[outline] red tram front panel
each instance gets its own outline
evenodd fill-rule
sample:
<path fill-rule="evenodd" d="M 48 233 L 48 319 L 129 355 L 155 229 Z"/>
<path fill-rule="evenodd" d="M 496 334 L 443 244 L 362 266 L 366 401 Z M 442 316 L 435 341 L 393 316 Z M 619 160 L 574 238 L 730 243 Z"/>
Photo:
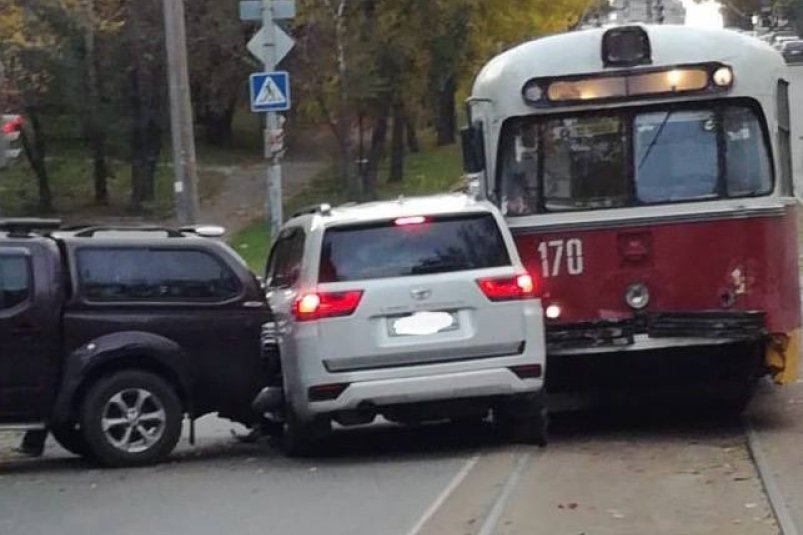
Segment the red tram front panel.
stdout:
<path fill-rule="evenodd" d="M 634 224 L 579 225 L 541 232 L 537 227 L 513 228 L 522 259 L 530 273 L 540 276 L 544 306 L 560 316 L 549 321 L 553 326 L 625 321 L 641 318 L 646 322 L 664 313 L 674 314 L 693 328 L 698 314 L 710 315 L 714 322 L 706 324 L 699 320 L 699 326 L 715 331 L 720 324 L 717 313 L 760 312 L 768 337 L 766 359 L 776 381 L 786 384 L 797 377 L 799 336 L 801 318 L 797 250 L 797 206 L 779 204 L 775 207 L 764 207 L 725 214 L 698 214 Z M 642 311 L 630 306 L 624 297 L 630 287 L 642 292 L 646 286 L 649 297 Z"/>

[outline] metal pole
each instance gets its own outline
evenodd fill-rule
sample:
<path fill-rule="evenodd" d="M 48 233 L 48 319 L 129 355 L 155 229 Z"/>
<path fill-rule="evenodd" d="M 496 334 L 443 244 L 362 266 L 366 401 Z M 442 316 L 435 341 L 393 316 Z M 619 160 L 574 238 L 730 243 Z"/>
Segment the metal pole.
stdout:
<path fill-rule="evenodd" d="M 278 114 L 274 112 L 266 112 L 264 136 L 265 152 L 265 158 L 270 161 L 267 171 L 267 184 L 266 217 L 270 230 L 272 242 L 276 238 L 283 222 L 282 205 L 282 184 L 281 151 L 274 151 L 273 136 L 278 135 L 282 126 Z M 276 32 L 273 17 L 273 0 L 262 0 L 264 37 L 263 59 L 265 72 L 274 72 L 277 63 L 276 38 Z"/>
<path fill-rule="evenodd" d="M 166 48 L 167 52 L 172 141 L 174 157 L 174 191 L 177 217 L 180 224 L 184 225 L 197 223 L 199 214 L 197 165 L 193 128 L 193 116 L 189 82 L 184 5 L 184 0 L 163 0 Z"/>

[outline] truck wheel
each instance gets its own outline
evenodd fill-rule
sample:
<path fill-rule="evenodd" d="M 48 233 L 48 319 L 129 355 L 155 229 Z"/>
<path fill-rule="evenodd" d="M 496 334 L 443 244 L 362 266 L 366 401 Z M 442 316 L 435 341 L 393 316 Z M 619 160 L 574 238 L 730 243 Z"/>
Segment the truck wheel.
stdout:
<path fill-rule="evenodd" d="M 516 398 L 495 409 L 495 422 L 505 435 L 517 442 L 536 445 L 542 447 L 546 446 L 548 442 L 548 415 L 544 394 L 541 392 Z"/>
<path fill-rule="evenodd" d="M 85 457 L 89 452 L 86 441 L 81 429 L 74 423 L 64 423 L 51 426 L 49 430 L 56 441 L 62 448 L 75 455 Z"/>
<path fill-rule="evenodd" d="M 161 461 L 171 453 L 180 438 L 182 418 L 181 404 L 175 391 L 165 380 L 151 373 L 134 370 L 125 370 L 101 379 L 92 385 L 84 400 L 81 416 L 81 424 L 89 451 L 101 464 L 113 467 L 146 465 Z"/>
<path fill-rule="evenodd" d="M 285 413 L 285 420 L 283 433 L 281 439 L 281 448 L 284 454 L 290 457 L 302 458 L 311 456 L 315 454 L 320 443 L 331 431 L 331 421 L 328 419 L 318 419 L 311 421 L 302 421 L 297 417 L 292 409 L 288 406 Z"/>

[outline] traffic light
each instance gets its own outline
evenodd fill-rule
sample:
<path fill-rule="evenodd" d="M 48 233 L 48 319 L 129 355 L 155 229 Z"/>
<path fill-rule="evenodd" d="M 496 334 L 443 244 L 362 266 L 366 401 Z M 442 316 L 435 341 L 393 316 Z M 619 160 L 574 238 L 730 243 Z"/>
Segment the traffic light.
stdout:
<path fill-rule="evenodd" d="M 15 142 L 19 139 L 23 123 L 23 119 L 21 115 L 13 115 L 5 114 L 0 117 L 0 168 L 4 168 L 9 164 L 10 160 L 17 158 L 21 154 L 21 149 L 15 146 Z"/>

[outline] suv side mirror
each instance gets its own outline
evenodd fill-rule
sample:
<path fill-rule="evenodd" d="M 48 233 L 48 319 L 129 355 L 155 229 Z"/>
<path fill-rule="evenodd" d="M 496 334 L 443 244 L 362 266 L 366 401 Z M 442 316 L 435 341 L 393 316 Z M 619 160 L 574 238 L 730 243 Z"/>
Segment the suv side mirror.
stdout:
<path fill-rule="evenodd" d="M 461 130 L 462 149 L 463 157 L 463 166 L 466 174 L 475 174 L 483 172 L 486 168 L 486 163 L 484 143 L 483 127 L 481 122 L 475 122 Z"/>

